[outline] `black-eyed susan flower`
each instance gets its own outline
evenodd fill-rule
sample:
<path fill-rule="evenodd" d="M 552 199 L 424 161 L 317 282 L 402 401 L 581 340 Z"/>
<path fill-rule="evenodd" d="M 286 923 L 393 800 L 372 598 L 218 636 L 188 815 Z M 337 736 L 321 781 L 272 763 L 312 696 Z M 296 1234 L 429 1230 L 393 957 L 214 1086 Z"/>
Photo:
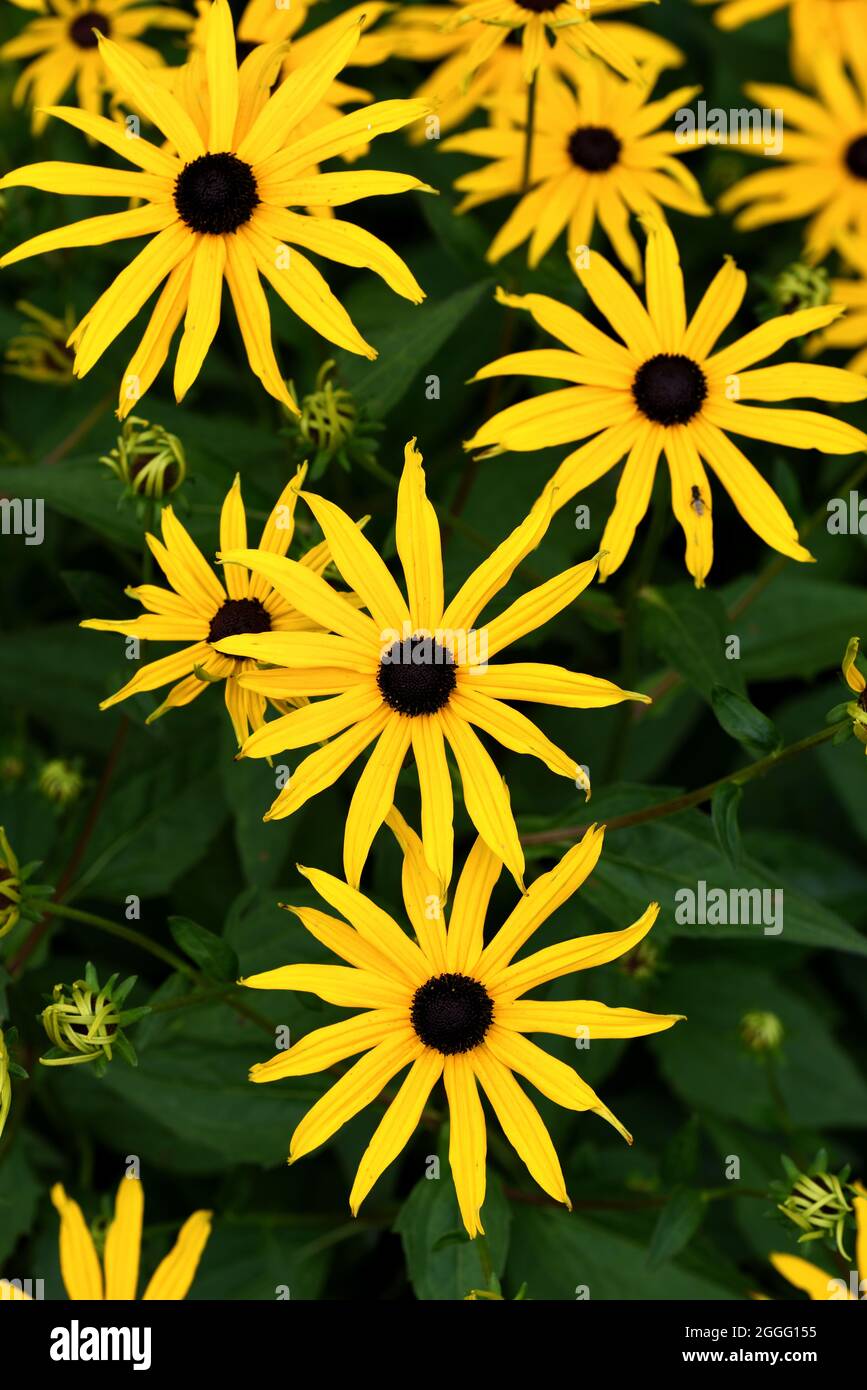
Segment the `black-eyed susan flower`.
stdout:
<path fill-rule="evenodd" d="M 786 10 L 790 20 L 792 65 L 799 81 L 807 82 L 813 74 L 818 56 L 827 53 L 848 61 L 862 61 L 864 56 L 864 36 L 867 31 L 867 0 L 721 0 L 696 0 L 696 4 L 715 4 L 714 19 L 719 27 L 726 30 L 735 30 L 750 22 Z"/>
<path fill-rule="evenodd" d="M 842 1248 L 840 1233 L 843 1218 L 854 1212 L 856 1227 L 855 1266 L 847 1281 L 798 1256 L 782 1253 L 771 1253 L 770 1260 L 777 1272 L 789 1283 L 807 1294 L 812 1301 L 858 1301 L 867 1296 L 867 1194 L 860 1183 L 848 1184 L 846 1193 L 832 1174 L 802 1175 L 800 1194 L 810 1228 L 807 1235 L 800 1238 L 821 1237 L 832 1229 L 836 1234 L 836 1245 L 844 1259 L 848 1258 Z M 827 1187 L 822 1179 L 830 1179 L 833 1186 Z"/>
<path fill-rule="evenodd" d="M 416 91 L 416 97 L 432 102 L 441 133 L 454 129 L 489 99 L 523 91 L 526 102 L 526 80 L 520 30 L 509 30 L 504 40 L 494 29 L 478 20 L 454 26 L 454 11 L 447 5 L 401 5 L 389 14 L 384 34 L 390 40 L 392 55 L 437 66 Z M 664 69 L 681 65 L 685 55 L 666 39 L 636 25 L 610 20 L 594 23 L 596 32 L 630 57 L 650 83 Z M 551 66 L 556 70 L 573 51 L 559 36 L 552 45 L 543 45 L 539 66 L 542 71 Z M 417 143 L 425 138 L 425 129 L 417 127 L 410 132 L 410 139 Z"/>
<path fill-rule="evenodd" d="M 135 1301 L 137 1297 L 144 1204 L 142 1180 L 126 1175 L 120 1182 L 115 1202 L 114 1217 L 106 1230 L 101 1259 L 80 1206 L 67 1195 L 62 1185 L 56 1183 L 51 1192 L 52 1201 L 60 1216 L 60 1255 L 61 1273 L 69 1300 Z M 193 1213 L 181 1228 L 174 1246 L 157 1267 L 141 1295 L 142 1301 L 179 1301 L 185 1299 L 192 1284 L 211 1231 L 211 1211 L 201 1210 Z"/>
<path fill-rule="evenodd" d="M 829 349 L 857 350 L 847 364 L 849 370 L 867 375 L 867 237 L 845 236 L 839 239 L 838 246 L 846 262 L 854 269 L 858 278 L 843 276 L 830 278 L 828 289 L 829 301 L 842 307 L 846 312 L 822 331 L 812 336 L 806 344 L 806 352 L 811 358 Z"/>
<path fill-rule="evenodd" d="M 455 180 L 455 188 L 465 195 L 456 212 L 461 213 L 499 198 L 525 192 L 490 245 L 487 256 L 494 263 L 526 241 L 529 264 L 535 267 L 565 229 L 570 258 L 587 254 L 595 224 L 599 223 L 635 280 L 642 277 L 642 257 L 629 225 L 632 212 L 664 216 L 663 205 L 694 215 L 710 214 L 698 184 L 676 155 L 688 149 L 674 132 L 658 128 L 697 94 L 699 87 L 681 87 L 663 99 L 650 102 L 652 88 L 622 79 L 601 64 L 567 54 L 561 61 L 562 76 L 547 68 L 539 77 L 529 171 L 525 181 L 527 103 L 522 93 L 492 99 L 491 105 L 505 120 L 451 137 L 442 149 L 486 157 L 491 162 Z"/>
<path fill-rule="evenodd" d="M 422 460 L 413 440 L 407 445 L 397 504 L 396 544 L 406 583 L 406 598 L 376 549 L 344 511 L 323 497 L 301 493 L 322 530 L 336 566 L 368 612 L 353 607 L 309 567 L 259 551 L 225 547 L 220 555 L 228 573 L 236 562 L 246 566 L 324 630 L 316 634 L 265 632 L 219 641 L 218 651 L 272 664 L 276 669 L 241 675 L 242 687 L 260 697 L 327 696 L 270 722 L 250 736 L 240 754 L 260 758 L 317 743 L 325 744 L 299 762 L 265 819 L 285 818 L 334 782 L 371 744 L 376 743 L 353 793 L 343 837 L 346 881 L 357 886 L 372 841 L 391 806 L 397 777 L 411 748 L 420 783 L 422 834 L 428 861 L 445 892 L 453 869 L 452 786 L 446 753 L 450 747 L 461 780 L 467 812 L 488 846 L 522 882 L 524 856 L 501 773 L 474 730 L 479 729 L 505 747 L 537 758 L 553 771 L 590 790 L 586 771 L 506 701 L 535 702 L 573 708 L 595 708 L 647 697 L 623 690 L 609 681 L 541 663 L 501 663 L 491 659 L 562 610 L 584 590 L 596 573 L 595 559 L 568 570 L 527 593 L 482 627 L 476 627 L 479 616 L 546 532 L 552 509 L 544 499 L 445 604 L 441 544 L 436 512 L 426 496 Z"/>
<path fill-rule="evenodd" d="M 170 709 L 188 705 L 210 685 L 223 682 L 226 707 L 239 744 L 264 722 L 265 697 L 239 684 L 241 675 L 256 668 L 254 663 L 227 656 L 217 649 L 218 642 L 231 635 L 313 631 L 317 625 L 307 618 L 260 573 L 250 573 L 242 566 L 225 567 L 225 588 L 172 509 L 166 505 L 161 512 L 162 541 L 148 533 L 146 542 L 169 583 L 169 588 L 145 584 L 125 590 L 148 611 L 141 617 L 116 620 L 84 620 L 83 627 L 154 641 L 186 644 L 178 651 L 147 664 L 100 706 L 104 710 L 135 694 L 155 690 L 175 681 L 167 697 L 147 719 L 152 722 Z M 256 554 L 278 558 L 286 554 L 293 538 L 296 503 L 306 470 L 302 468 L 283 490 L 263 529 Z M 239 476 L 223 502 L 220 524 L 220 543 L 223 549 L 246 545 L 247 526 Z M 307 575 L 318 576 L 329 562 L 328 546 L 321 544 L 304 553 L 297 566 Z"/>
<path fill-rule="evenodd" d="M 857 739 L 865 745 L 865 754 L 867 754 L 867 680 L 857 664 L 860 647 L 860 638 L 854 637 L 849 640 L 842 664 L 842 673 L 847 684 L 855 695 L 855 700 L 849 702 L 844 706 L 845 712 L 852 721 L 852 731 Z"/>
<path fill-rule="evenodd" d="M 502 303 L 528 310 L 539 325 L 565 346 L 512 354 L 480 370 L 476 381 L 504 374 L 544 377 L 571 384 L 506 408 L 481 427 L 465 447 L 493 454 L 509 450 L 527 451 L 589 438 L 563 461 L 545 488 L 554 509 L 561 507 L 625 458 L 614 508 L 601 539 L 600 578 L 608 578 L 622 563 L 648 507 L 659 457 L 664 453 L 668 465 L 673 509 L 685 535 L 687 567 L 698 587 L 704 583 L 713 559 L 712 497 L 704 462 L 709 466 L 743 518 L 762 540 L 784 555 L 803 562 L 813 558 L 799 542 L 796 527 L 774 491 L 728 436 L 732 434 L 840 456 L 867 449 L 867 434 L 831 416 L 803 410 L 771 410 L 767 404 L 803 397 L 847 403 L 867 398 L 867 383 L 854 374 L 837 368 L 788 363 L 757 369 L 754 364 L 778 351 L 786 342 L 831 323 L 843 311 L 831 304 L 775 317 L 719 351 L 714 347 L 738 311 L 746 290 L 746 277 L 729 258 L 715 277 L 691 319 L 687 318 L 683 280 L 676 243 L 667 225 L 654 221 L 647 224 L 646 309 L 624 278 L 596 251 L 575 268 L 591 300 L 618 337 L 607 336 L 575 310 L 545 295 L 497 295 Z"/>
<path fill-rule="evenodd" d="M 651 1014 L 584 1001 L 529 999 L 525 996 L 553 979 L 616 959 L 646 935 L 657 918 L 658 904 L 651 904 L 638 920 L 624 930 L 570 939 L 514 960 L 539 926 L 581 886 L 601 856 L 603 828 L 593 826 L 553 869 L 538 878 L 487 944 L 483 942 L 489 901 L 503 864 L 480 836 L 470 853 L 458 882 L 449 921 L 429 909 L 439 901 L 438 883 L 427 864 L 420 840 L 394 810 L 388 820 L 403 849 L 403 895 L 407 917 L 416 939 L 360 892 L 327 873 L 303 867 L 300 871 L 339 918 L 309 907 L 290 908 L 307 930 L 346 963 L 339 965 L 287 965 L 242 980 L 247 987 L 310 992 L 338 1006 L 365 1010 L 339 1023 L 316 1030 L 250 1072 L 257 1084 L 310 1074 L 363 1053 L 302 1119 L 292 1136 L 289 1161 L 294 1162 L 327 1141 L 408 1067 L 361 1160 L 349 1198 L 353 1215 L 385 1169 L 400 1154 L 417 1125 L 434 1085 L 443 1078 L 450 1120 L 450 1163 L 462 1219 L 471 1238 L 481 1232 L 486 1175 L 486 1125 L 479 1089 L 485 1094 L 504 1132 L 537 1183 L 555 1200 L 570 1205 L 559 1161 L 546 1126 L 515 1074 L 524 1078 L 544 1096 L 571 1111 L 595 1111 L 631 1143 L 629 1132 L 574 1069 L 529 1041 L 529 1032 L 586 1039 L 642 1036 L 670 1028 L 680 1016 Z"/>
<path fill-rule="evenodd" d="M 301 137 L 296 132 L 353 54 L 361 27 L 351 23 L 317 59 L 299 68 L 269 97 L 263 77 L 273 55 L 260 47 L 237 68 L 231 14 L 226 0 L 217 0 L 209 12 L 206 52 L 207 104 L 200 105 L 200 84 L 180 85 L 176 94 L 154 80 L 129 52 L 106 39 L 99 39 L 104 62 L 137 109 L 160 129 L 176 155 L 140 137 L 130 139 L 125 125 L 71 108 L 49 107 L 50 113 L 87 132 L 138 167 L 136 172 L 52 162 L 24 167 L 5 176 L 0 186 L 31 186 L 45 191 L 134 199 L 140 205 L 34 237 L 0 259 L 2 266 L 51 250 L 150 235 L 151 239 L 92 307 L 73 333 L 76 376 L 84 376 L 162 284 L 148 327 L 121 381 L 119 415 L 124 416 L 141 398 L 161 368 L 182 317 L 185 323 L 175 363 L 174 390 L 179 401 L 197 378 L 219 325 L 223 278 L 228 285 L 251 368 L 271 395 L 296 412 L 274 357 L 263 277 L 299 317 L 333 343 L 369 358 L 377 356 L 299 246 L 340 262 L 374 270 L 400 295 L 419 303 L 424 294 L 403 261 L 380 239 L 348 222 L 300 215 L 291 208 L 342 205 L 364 197 L 425 187 L 414 177 L 370 170 L 320 174 L 315 167 L 359 142 L 405 126 L 427 110 L 424 102 L 396 100 L 376 103 Z"/>
<path fill-rule="evenodd" d="M 117 47 L 146 67 L 162 65 L 161 53 L 140 41 L 146 30 L 153 28 L 178 32 L 191 28 L 192 16 L 173 6 L 141 4 L 140 0 L 53 0 L 50 8 L 46 5 L 44 15 L 28 23 L 20 33 L 0 48 L 0 60 L 28 59 L 14 90 L 13 99 L 17 105 L 28 103 L 33 107 L 33 130 L 36 135 L 46 126 L 46 109 L 53 106 L 74 86 L 78 105 L 93 117 L 100 114 L 106 92 L 116 95 L 125 91 L 124 83 L 102 63 L 98 35 L 110 37 Z"/>
<path fill-rule="evenodd" d="M 851 82 L 844 68 L 824 54 L 816 63 L 814 98 L 787 87 L 751 83 L 744 90 L 760 107 L 784 111 L 785 127 L 781 151 L 770 166 L 735 183 L 718 201 L 722 212 L 736 212 L 735 226 L 746 231 L 786 221 L 810 218 L 805 233 L 805 251 L 809 260 L 820 261 L 830 252 L 842 233 L 867 236 L 867 69 L 854 68 Z M 740 146 L 746 154 L 762 154 L 763 147 L 760 141 L 747 140 Z"/>

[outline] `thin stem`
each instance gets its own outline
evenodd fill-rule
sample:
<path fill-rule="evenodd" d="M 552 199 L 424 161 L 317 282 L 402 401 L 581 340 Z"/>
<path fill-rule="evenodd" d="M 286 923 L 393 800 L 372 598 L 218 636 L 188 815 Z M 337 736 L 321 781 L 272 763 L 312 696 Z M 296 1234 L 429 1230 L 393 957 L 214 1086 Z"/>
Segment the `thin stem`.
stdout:
<path fill-rule="evenodd" d="M 100 400 L 92 409 L 73 429 L 42 461 L 43 466 L 50 466 L 58 463 L 80 442 L 101 419 L 114 402 L 114 393 L 109 393 Z"/>
<path fill-rule="evenodd" d="M 664 818 L 709 801 L 719 787 L 729 784 L 742 785 L 804 752 L 829 741 L 847 725 L 845 720 L 806 737 L 737 771 L 693 791 L 635 812 L 612 818 L 605 824 L 608 832 Z M 527 833 L 520 837 L 523 844 L 559 843 L 565 840 L 580 838 L 588 827 L 589 823 L 565 828 Z"/>
<path fill-rule="evenodd" d="M 535 118 L 538 70 L 533 75 L 528 85 L 525 127 L 525 140 L 521 187 L 522 194 L 526 194 L 529 188 L 531 173 L 532 157 L 535 129 Z"/>

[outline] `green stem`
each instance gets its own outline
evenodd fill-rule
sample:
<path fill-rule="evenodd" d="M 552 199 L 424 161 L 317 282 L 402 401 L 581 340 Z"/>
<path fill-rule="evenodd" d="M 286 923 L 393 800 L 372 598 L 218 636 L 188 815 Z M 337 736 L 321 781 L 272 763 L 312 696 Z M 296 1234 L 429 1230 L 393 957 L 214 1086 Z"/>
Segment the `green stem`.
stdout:
<path fill-rule="evenodd" d="M 829 741 L 847 725 L 845 720 L 806 737 L 737 771 L 693 791 L 632 813 L 613 818 L 606 822 L 607 831 L 626 828 L 666 817 L 697 806 L 711 799 L 717 789 L 727 784 L 742 785 L 802 753 Z M 559 843 L 565 840 L 581 838 L 590 822 L 581 825 L 524 834 L 520 837 L 523 844 Z"/>
<path fill-rule="evenodd" d="M 530 80 L 527 90 L 527 101 L 525 131 L 525 140 L 521 187 L 522 194 L 526 194 L 529 189 L 535 128 L 535 118 L 538 72 L 535 72 Z"/>

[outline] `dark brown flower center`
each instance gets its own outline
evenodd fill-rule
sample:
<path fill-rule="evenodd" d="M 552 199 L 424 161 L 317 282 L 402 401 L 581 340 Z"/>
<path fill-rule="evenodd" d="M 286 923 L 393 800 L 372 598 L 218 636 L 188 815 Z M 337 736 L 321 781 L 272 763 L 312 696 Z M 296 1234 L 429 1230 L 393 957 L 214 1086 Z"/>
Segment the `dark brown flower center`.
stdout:
<path fill-rule="evenodd" d="M 605 172 L 617 163 L 621 150 L 621 143 L 617 136 L 607 127 L 589 125 L 577 128 L 569 138 L 568 149 L 570 157 L 575 165 L 589 172 Z"/>
<path fill-rule="evenodd" d="M 847 148 L 845 157 L 846 161 L 846 166 L 850 174 L 854 174 L 856 179 L 867 179 L 867 135 L 859 135 Z"/>
<path fill-rule="evenodd" d="M 858 694 L 857 703 L 858 707 L 862 710 L 867 711 L 867 686 Z"/>
<path fill-rule="evenodd" d="M 692 359 L 681 354 L 662 353 L 644 362 L 637 372 L 632 385 L 632 394 L 643 415 L 650 420 L 668 426 L 687 423 L 699 410 L 707 395 L 707 382 L 703 371 Z"/>
<path fill-rule="evenodd" d="M 394 712 L 412 717 L 435 713 L 444 707 L 455 688 L 456 680 L 453 654 L 431 637 L 415 636 L 394 643 L 382 653 L 377 680 L 383 699 Z"/>
<path fill-rule="evenodd" d="M 211 643 L 216 643 L 225 638 L 242 635 L 254 634 L 271 631 L 271 619 L 263 604 L 257 599 L 243 598 L 226 600 L 217 611 L 211 621 L 207 640 Z"/>
<path fill-rule="evenodd" d="M 469 1052 L 481 1044 L 493 1020 L 493 1001 L 482 984 L 476 980 L 460 973 L 445 973 L 430 979 L 417 989 L 412 1001 L 410 1014 L 412 1025 L 419 1039 L 426 1045 L 445 1055 Z"/>
<path fill-rule="evenodd" d="M 516 0 L 519 7 L 525 10 L 535 13 L 543 13 L 555 10 L 561 2 L 561 0 Z"/>
<path fill-rule="evenodd" d="M 260 201 L 255 177 L 251 166 L 228 151 L 200 156 L 185 166 L 175 182 L 174 199 L 179 216 L 194 231 L 201 234 L 224 235 L 232 233 L 247 222 Z"/>
<path fill-rule="evenodd" d="M 81 49 L 93 49 L 97 47 L 98 43 L 97 33 L 108 37 L 111 31 L 108 17 L 96 11 L 88 11 L 75 17 L 70 23 L 68 32 L 71 42 Z"/>

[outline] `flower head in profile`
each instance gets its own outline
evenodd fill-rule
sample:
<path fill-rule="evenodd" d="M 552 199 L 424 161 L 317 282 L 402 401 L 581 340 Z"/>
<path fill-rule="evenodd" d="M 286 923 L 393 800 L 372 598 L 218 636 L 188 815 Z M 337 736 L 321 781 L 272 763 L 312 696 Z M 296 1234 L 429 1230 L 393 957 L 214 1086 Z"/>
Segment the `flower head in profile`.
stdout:
<path fill-rule="evenodd" d="M 435 107 L 441 133 L 453 129 L 491 99 L 522 92 L 525 105 L 527 81 L 520 29 L 507 30 L 475 21 L 454 25 L 454 11 L 448 5 L 402 4 L 390 12 L 383 32 L 393 55 L 417 62 L 437 65 L 416 91 L 416 97 L 430 101 Z M 625 54 L 651 84 L 662 70 L 683 64 L 685 55 L 667 39 L 636 25 L 606 19 L 593 23 L 593 32 L 609 47 Z M 543 44 L 538 71 L 563 69 L 575 53 L 559 31 L 554 44 Z M 409 134 L 414 143 L 425 139 L 425 132 L 417 128 Z"/>
<path fill-rule="evenodd" d="M 845 704 L 844 710 L 852 722 L 852 731 L 857 739 L 865 746 L 865 754 L 867 754 L 867 680 L 857 664 L 860 647 L 860 638 L 852 637 L 847 646 L 842 665 L 842 673 L 849 688 L 857 698 Z"/>
<path fill-rule="evenodd" d="M 531 451 L 588 439 L 561 463 L 546 487 L 555 508 L 559 508 L 625 458 L 614 507 L 601 540 L 600 578 L 605 579 L 621 566 L 648 507 L 658 462 L 663 453 L 668 464 L 673 511 L 684 533 L 686 566 L 699 587 L 703 585 L 713 560 L 712 495 L 705 465 L 709 466 L 743 518 L 762 540 L 787 557 L 806 562 L 812 558 L 799 542 L 796 527 L 777 495 L 729 436 L 733 435 L 841 456 L 867 449 L 867 434 L 827 414 L 799 409 L 771 410 L 768 405 L 806 396 L 822 401 L 853 402 L 867 398 L 866 381 L 842 369 L 791 362 L 762 368 L 754 366 L 791 340 L 832 323 L 843 310 L 830 304 L 775 317 L 720 350 L 715 346 L 738 311 L 746 290 L 747 278 L 729 258 L 712 281 L 692 317 L 688 318 L 679 256 L 673 236 L 665 223 L 647 220 L 646 305 L 602 255 L 593 251 L 576 269 L 590 299 L 617 337 L 602 332 L 580 313 L 545 295 L 498 295 L 500 301 L 529 311 L 536 323 L 564 346 L 510 354 L 479 371 L 476 381 L 505 374 L 560 380 L 569 385 L 506 408 L 482 426 L 465 447 L 495 454 L 506 450 Z"/>
<path fill-rule="evenodd" d="M 447 24 L 452 29 L 479 24 L 484 27 L 466 58 L 476 66 L 493 53 L 514 33 L 520 40 L 525 80 L 530 81 L 541 66 L 548 44 L 558 37 L 583 58 L 598 57 L 631 79 L 641 80 L 641 70 L 625 46 L 596 23 L 598 17 L 626 8 L 635 8 L 646 0 L 582 0 L 580 7 L 566 0 L 456 0 L 461 9 Z"/>
<path fill-rule="evenodd" d="M 255 663 L 222 654 L 216 644 L 229 635 L 312 631 L 317 627 L 284 598 L 261 573 L 250 574 L 241 564 L 224 569 L 225 588 L 169 505 L 161 511 L 162 541 L 148 533 L 147 543 L 170 587 L 146 584 L 125 590 L 147 610 L 143 616 L 118 620 L 85 620 L 82 627 L 160 642 L 183 643 L 182 649 L 145 665 L 118 691 L 100 704 L 104 710 L 133 695 L 172 684 L 169 694 L 147 720 L 152 722 L 170 709 L 188 705 L 211 685 L 223 683 L 225 703 L 239 744 L 264 722 L 265 697 L 240 685 L 240 676 L 255 669 Z M 302 468 L 284 489 L 265 524 L 257 553 L 277 558 L 286 554 L 294 534 L 296 503 L 306 470 Z M 220 525 L 220 545 L 225 548 L 247 545 L 247 522 L 238 476 L 223 502 Z M 307 575 L 319 576 L 330 560 L 327 546 L 320 544 L 304 554 L 297 564 Z"/>
<path fill-rule="evenodd" d="M 664 216 L 663 205 L 696 216 L 710 213 L 695 179 L 675 155 L 686 149 L 674 131 L 659 131 L 659 127 L 701 89 L 682 87 L 661 100 L 650 102 L 651 87 L 623 80 L 601 64 L 579 59 L 566 51 L 562 76 L 548 69 L 540 73 L 528 180 L 525 176 L 527 102 L 523 94 L 510 92 L 489 102 L 500 121 L 454 136 L 444 143 L 443 150 L 482 156 L 493 161 L 457 179 L 454 186 L 466 196 L 456 210 L 460 213 L 506 195 L 523 194 L 490 246 L 486 257 L 494 263 L 524 242 L 529 242 L 528 262 L 535 267 L 565 230 L 570 257 L 585 255 L 598 221 L 634 279 L 642 278 L 642 258 L 629 224 L 635 211 Z"/>
<path fill-rule="evenodd" d="M 490 899 L 503 863 L 479 837 L 459 877 L 449 922 L 429 911 L 440 895 L 417 836 L 395 810 L 388 820 L 403 849 L 403 897 L 414 938 L 366 896 L 326 872 L 300 870 L 339 918 L 306 906 L 291 909 L 310 933 L 343 961 L 343 965 L 289 964 L 242 980 L 247 987 L 308 992 L 341 1007 L 365 1011 L 313 1032 L 250 1072 L 257 1084 L 316 1072 L 363 1053 L 306 1114 L 291 1137 L 290 1163 L 325 1143 L 401 1073 L 406 1073 L 361 1159 L 349 1199 L 353 1215 L 388 1165 L 400 1154 L 415 1129 L 436 1083 L 443 1078 L 450 1122 L 450 1163 L 462 1219 L 471 1238 L 482 1232 L 481 1211 L 485 1196 L 487 1135 L 479 1087 L 486 1096 L 508 1140 L 543 1190 L 556 1201 L 570 1205 L 561 1168 L 549 1131 L 516 1075 L 525 1079 L 549 1100 L 572 1111 L 594 1111 L 632 1142 L 624 1126 L 572 1067 L 545 1052 L 525 1035 L 537 1032 L 590 1040 L 641 1036 L 670 1028 L 681 1016 L 652 1014 L 585 1001 L 527 999 L 525 995 L 554 979 L 616 959 L 647 934 L 659 913 L 655 903 L 625 930 L 574 938 L 514 959 L 536 930 L 582 885 L 600 857 L 604 829 L 595 826 L 548 872 L 539 877 L 485 946 L 484 934 Z"/>
<path fill-rule="evenodd" d="M 785 130 L 781 152 L 772 165 L 737 182 L 720 197 L 719 206 L 723 212 L 736 212 L 735 226 L 746 231 L 788 221 L 809 218 L 805 236 L 807 258 L 816 262 L 826 257 L 841 235 L 853 233 L 867 237 L 867 66 L 854 68 L 852 81 L 843 67 L 824 55 L 817 62 L 815 77 L 816 96 L 808 96 L 792 88 L 757 84 L 746 86 L 747 95 L 761 107 L 785 112 Z M 747 154 L 761 155 L 764 146 L 752 139 L 739 146 Z"/>
<path fill-rule="evenodd" d="M 858 62 L 864 60 L 864 36 L 867 31 L 867 0 L 695 0 L 699 4 L 717 6 L 713 15 L 715 23 L 724 30 L 736 30 L 750 22 L 784 10 L 788 12 L 790 26 L 792 67 L 799 82 L 808 83 L 813 75 L 817 60 L 822 54 L 830 54 L 839 59 Z"/>
<path fill-rule="evenodd" d="M 50 1194 L 60 1216 L 60 1258 L 62 1278 L 70 1300 L 135 1301 L 137 1297 L 144 1202 L 143 1184 L 137 1177 L 126 1176 L 120 1181 L 115 1202 L 114 1218 L 107 1228 L 101 1259 L 79 1204 L 68 1197 L 62 1185 L 56 1183 Z M 178 1301 L 186 1299 L 211 1231 L 211 1211 L 199 1210 L 183 1224 L 173 1248 L 157 1267 L 141 1295 L 141 1301 Z"/>
<path fill-rule="evenodd" d="M 414 177 L 370 170 L 321 174 L 317 165 L 363 142 L 406 125 L 428 110 L 423 102 L 395 100 L 376 103 L 301 136 L 298 129 L 351 57 L 361 34 L 360 22 L 347 25 L 324 52 L 293 72 L 270 97 L 265 77 L 274 56 L 266 44 L 237 67 L 232 19 L 227 0 L 215 0 L 207 16 L 205 104 L 200 82 L 180 83 L 176 94 L 154 79 L 130 53 L 107 39 L 99 39 L 103 60 L 136 109 L 160 130 L 172 149 L 161 149 L 142 137 L 128 138 L 127 126 L 73 108 L 49 107 L 49 113 L 88 133 L 137 167 L 135 171 L 53 162 L 30 165 L 6 175 L 0 187 L 27 186 L 50 192 L 135 199 L 137 206 L 38 235 L 2 257 L 1 266 L 61 247 L 92 246 L 145 235 L 151 238 L 86 314 L 73 333 L 76 376 L 85 376 L 150 298 L 162 286 L 143 337 L 122 378 L 118 415 L 125 416 L 148 390 L 166 360 L 176 328 L 185 320 L 174 368 L 174 393 L 180 401 L 198 376 L 219 326 L 223 278 L 228 284 L 250 366 L 269 393 L 295 413 L 298 409 L 284 383 L 273 350 L 264 278 L 297 316 L 332 343 L 369 358 L 377 356 L 299 246 L 341 263 L 373 270 L 397 293 L 417 304 L 424 295 L 404 262 L 380 239 L 344 220 L 299 214 L 293 208 L 338 206 L 365 197 L 425 187 Z"/>
<path fill-rule="evenodd" d="M 143 4 L 140 0 L 53 0 L 52 5 L 28 4 L 20 7 L 42 11 L 42 17 L 30 21 L 18 35 L 0 47 L 0 59 L 8 61 L 18 59 L 30 60 L 17 81 L 12 98 L 17 105 L 28 103 L 33 109 L 32 123 L 34 135 L 42 132 L 48 119 L 45 108 L 53 106 L 74 86 L 78 106 L 95 117 L 100 114 L 106 92 L 115 95 L 125 89 L 104 65 L 100 51 L 99 36 L 110 37 L 117 47 L 146 67 L 162 66 L 161 53 L 141 41 L 141 36 L 151 28 L 173 31 L 188 31 L 194 20 L 181 9 L 166 5 Z"/>
<path fill-rule="evenodd" d="M 507 748 L 537 758 L 554 772 L 590 790 L 586 771 L 506 701 L 535 702 L 571 708 L 595 708 L 647 697 L 623 690 L 609 681 L 541 663 L 502 663 L 491 659 L 562 610 L 588 586 L 596 571 L 596 560 L 582 563 L 526 593 L 481 629 L 475 622 L 547 531 L 551 506 L 544 500 L 470 576 L 449 603 L 445 603 L 440 535 L 436 513 L 426 494 L 422 460 L 413 440 L 407 445 L 397 504 L 396 544 L 406 583 L 406 598 L 376 549 L 345 512 L 328 500 L 305 492 L 301 494 L 321 527 L 336 567 L 368 611 L 360 612 L 309 567 L 259 551 L 225 547 L 220 555 L 227 572 L 239 561 L 322 628 L 320 633 L 264 632 L 219 641 L 219 652 L 272 664 L 274 669 L 241 675 L 241 687 L 262 697 L 325 696 L 264 725 L 243 744 L 242 756 L 266 757 L 284 750 L 322 744 L 298 764 L 265 819 L 285 818 L 333 783 L 371 744 L 375 744 L 353 793 L 344 833 L 344 868 L 348 883 L 357 886 L 371 843 L 392 804 L 395 784 L 406 755 L 412 749 L 420 782 L 422 833 L 427 859 L 444 891 L 452 876 L 453 805 L 447 746 L 457 765 L 467 812 L 485 842 L 521 883 L 525 859 L 502 776 L 475 729 Z"/>

